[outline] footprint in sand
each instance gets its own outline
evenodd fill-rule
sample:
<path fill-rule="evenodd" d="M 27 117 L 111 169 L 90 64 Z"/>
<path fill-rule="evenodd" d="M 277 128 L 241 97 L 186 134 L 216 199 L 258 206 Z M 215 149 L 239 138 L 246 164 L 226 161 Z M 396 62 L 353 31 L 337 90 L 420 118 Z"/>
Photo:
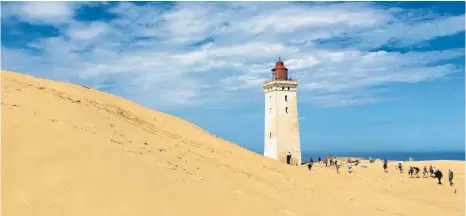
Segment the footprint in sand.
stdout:
<path fill-rule="evenodd" d="M 235 190 L 235 193 L 245 196 L 246 196 L 246 194 L 239 190 Z"/>
<path fill-rule="evenodd" d="M 282 210 L 284 214 L 285 213 L 286 215 L 295 216 L 295 214 L 288 210 Z"/>

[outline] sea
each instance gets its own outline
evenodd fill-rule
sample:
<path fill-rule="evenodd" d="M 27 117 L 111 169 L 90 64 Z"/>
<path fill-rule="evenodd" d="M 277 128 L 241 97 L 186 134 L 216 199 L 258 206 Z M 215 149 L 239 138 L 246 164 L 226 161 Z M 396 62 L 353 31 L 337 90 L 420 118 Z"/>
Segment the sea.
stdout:
<path fill-rule="evenodd" d="M 380 159 L 408 161 L 411 156 L 414 161 L 433 160 L 454 160 L 465 161 L 465 152 L 457 151 L 438 151 L 436 152 L 341 152 L 329 153 L 335 157 L 356 157 L 368 159 L 370 157 L 373 159 L 379 158 Z M 328 152 L 323 153 L 321 152 L 312 152 L 306 151 L 302 153 L 302 157 L 303 161 L 307 161 L 312 156 L 316 161 L 320 157 L 330 156 Z"/>

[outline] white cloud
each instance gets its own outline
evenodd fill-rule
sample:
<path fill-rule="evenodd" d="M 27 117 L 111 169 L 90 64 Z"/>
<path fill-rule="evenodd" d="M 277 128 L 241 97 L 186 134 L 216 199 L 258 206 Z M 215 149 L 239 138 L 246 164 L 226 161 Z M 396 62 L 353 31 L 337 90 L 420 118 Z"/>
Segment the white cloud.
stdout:
<path fill-rule="evenodd" d="M 372 46 L 377 46 L 386 43 L 396 46 L 405 46 L 418 43 L 438 37 L 452 35 L 464 31 L 465 16 L 464 14 L 459 16 L 441 17 L 437 19 L 426 21 L 424 20 L 413 23 L 397 22 L 384 26 L 374 31 L 361 33 L 360 36 Z"/>
<path fill-rule="evenodd" d="M 104 34 L 107 29 L 107 25 L 105 23 L 101 22 L 92 22 L 92 23 L 85 25 L 74 26 L 74 27 L 68 29 L 67 35 L 73 39 L 78 40 L 87 40 L 95 38 L 99 36 L 100 35 Z"/>
<path fill-rule="evenodd" d="M 280 2 L 268 3 L 225 2 L 213 3 L 180 2 L 168 9 L 158 3 L 135 4 L 123 1 L 108 10 L 118 18 L 108 21 L 97 20 L 90 22 L 82 22 L 73 19 L 80 4 L 55 2 L 46 3 L 41 2 L 39 7 L 37 3 L 9 3 L 7 17 L 18 17 L 23 21 L 32 23 L 67 24 L 59 27 L 64 35 L 33 41 L 26 45 L 40 51 L 40 53 L 2 46 L 2 57 L 4 68 L 33 73 L 40 73 L 55 78 L 84 82 L 91 86 L 116 89 L 108 90 L 156 108 L 194 106 L 202 104 L 221 105 L 227 103 L 241 103 L 240 92 L 253 90 L 261 101 L 262 82 L 269 78 L 276 59 L 281 56 L 290 71 L 290 76 L 298 78 L 302 100 L 325 106 L 338 106 L 371 103 L 386 100 L 371 87 L 393 82 L 414 83 L 443 77 L 460 70 L 454 65 L 441 62 L 463 55 L 464 49 L 456 49 L 422 52 L 368 51 L 375 46 L 388 45 L 401 47 L 424 42 L 430 39 L 464 31 L 464 16 L 441 16 L 429 12 L 415 11 L 415 15 L 409 15 L 409 10 L 397 8 L 381 8 L 368 3 L 304 4 Z M 205 42 L 201 47 L 192 45 Z M 343 37 L 345 41 L 334 40 Z M 93 8 L 99 5 L 90 4 Z"/>
<path fill-rule="evenodd" d="M 2 11 L 2 18 L 16 17 L 20 20 L 36 24 L 52 24 L 56 25 L 71 22 L 73 17 L 75 14 L 75 9 L 83 4 L 82 3 L 76 2 L 64 2 L 52 1 L 50 2 L 26 2 L 22 3 L 12 2 L 6 4 L 2 3 L 2 7 L 5 7 Z"/>
<path fill-rule="evenodd" d="M 291 70 L 296 70 L 300 69 L 307 68 L 314 66 L 320 63 L 320 61 L 315 58 L 316 57 L 310 56 L 306 58 L 308 59 L 290 59 L 285 61 L 284 64 L 286 64 L 288 69 Z"/>
<path fill-rule="evenodd" d="M 35 2 L 30 2 L 25 4 L 20 8 L 20 12 L 24 15 L 29 18 L 38 19 L 43 19 L 45 20 L 69 18 L 73 15 L 73 11 L 71 10 L 66 2 L 43 2 L 39 3 Z"/>
<path fill-rule="evenodd" d="M 257 16 L 248 22 L 244 22 L 241 26 L 243 30 L 251 30 L 255 33 L 268 31 L 275 32 L 286 32 L 291 33 L 300 28 L 305 27 L 313 27 L 317 26 L 321 27 L 340 23 L 344 23 L 351 27 L 371 27 L 375 25 L 379 22 L 381 17 L 375 11 L 365 10 L 362 8 L 358 8 L 354 11 L 348 11 L 348 8 L 334 7 L 322 8 L 290 7 L 288 8 L 277 8 L 279 10 L 269 11 L 262 15 Z M 287 15 L 293 15 L 291 16 L 285 16 Z"/>
<path fill-rule="evenodd" d="M 256 76 L 246 75 L 236 75 L 238 76 L 233 76 L 220 80 L 221 87 L 226 90 L 231 91 L 252 88 L 257 87 L 262 85 L 266 80 L 265 78 L 260 78 Z M 260 90 L 262 89 L 258 88 L 256 88 Z"/>
<path fill-rule="evenodd" d="M 323 53 L 318 60 L 324 63 L 313 68 L 311 72 L 298 77 L 303 83 L 302 88 L 315 91 L 331 92 L 346 91 L 353 89 L 367 88 L 373 86 L 390 83 L 414 83 L 442 77 L 455 72 L 460 72 L 461 69 L 449 64 L 434 65 L 438 62 L 462 56 L 465 49 L 451 49 L 453 50 L 422 52 L 415 52 L 405 53 L 380 51 L 376 52 L 338 52 L 334 54 Z M 340 56 L 337 60 L 328 57 L 334 55 Z M 346 61 L 341 61 L 342 57 Z"/>

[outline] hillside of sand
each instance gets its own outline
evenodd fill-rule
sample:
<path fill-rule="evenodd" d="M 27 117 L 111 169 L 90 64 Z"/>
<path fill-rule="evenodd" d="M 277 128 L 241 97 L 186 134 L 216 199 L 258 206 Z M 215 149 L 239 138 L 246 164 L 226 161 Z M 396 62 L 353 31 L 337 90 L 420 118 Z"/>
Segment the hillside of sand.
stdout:
<path fill-rule="evenodd" d="M 384 174 L 380 162 L 354 167 L 354 173 L 349 174 L 343 165 L 339 175 L 334 169 L 317 164 L 311 172 L 304 167 L 289 166 L 249 151 L 215 136 L 192 124 L 176 117 L 148 109 L 124 99 L 81 86 L 37 78 L 12 72 L 2 71 L 2 147 L 1 151 L 2 187 L 2 216 L 50 216 L 54 215 L 73 216 L 109 216 L 200 215 L 204 216 L 251 215 L 292 215 L 300 216 L 373 215 L 464 215 L 464 162 L 450 161 L 410 162 L 433 164 L 443 170 L 445 176 L 449 167 L 455 172 L 455 186 L 436 185 L 436 178 L 410 178 L 405 174 L 400 174 L 390 165 L 390 173 Z"/>

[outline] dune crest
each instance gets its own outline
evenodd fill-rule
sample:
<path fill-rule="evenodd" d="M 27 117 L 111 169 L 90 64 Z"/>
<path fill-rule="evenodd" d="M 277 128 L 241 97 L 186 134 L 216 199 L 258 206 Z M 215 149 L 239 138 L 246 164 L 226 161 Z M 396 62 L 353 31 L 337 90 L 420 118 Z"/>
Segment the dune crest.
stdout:
<path fill-rule="evenodd" d="M 439 161 L 433 162 L 443 170 L 445 178 L 449 167 L 454 170 L 456 186 L 450 188 L 447 177 L 443 181 L 445 185 L 436 185 L 436 179 L 412 179 L 391 169 L 389 174 L 384 174 L 380 163 L 369 164 L 367 168 L 355 167 L 355 172 L 349 175 L 343 165 L 339 175 L 334 169 L 316 165 L 311 173 L 304 167 L 292 167 L 264 157 L 213 135 L 195 125 L 176 117 L 146 108 L 125 99 L 81 86 L 37 78 L 30 76 L 2 70 L 2 212 L 4 216 L 35 216 L 64 215 L 69 216 L 186 215 L 255 215 L 303 215 L 432 215 L 464 215 L 464 162 L 454 161 Z"/>

